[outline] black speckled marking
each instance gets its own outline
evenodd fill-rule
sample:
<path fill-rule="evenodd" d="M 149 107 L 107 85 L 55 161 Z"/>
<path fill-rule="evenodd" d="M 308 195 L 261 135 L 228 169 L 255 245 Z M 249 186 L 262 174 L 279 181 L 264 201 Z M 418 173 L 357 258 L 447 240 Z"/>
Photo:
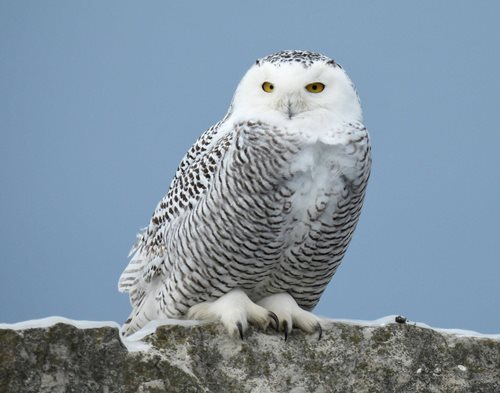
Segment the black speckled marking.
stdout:
<path fill-rule="evenodd" d="M 307 51 L 295 50 L 283 50 L 285 51 L 280 51 L 257 60 L 255 64 L 260 65 L 266 63 L 274 64 L 278 66 L 282 64 L 291 63 L 301 63 L 306 68 L 310 67 L 313 63 L 318 62 L 323 62 L 331 65 L 335 67 L 343 68 L 332 59 L 319 53 Z"/>

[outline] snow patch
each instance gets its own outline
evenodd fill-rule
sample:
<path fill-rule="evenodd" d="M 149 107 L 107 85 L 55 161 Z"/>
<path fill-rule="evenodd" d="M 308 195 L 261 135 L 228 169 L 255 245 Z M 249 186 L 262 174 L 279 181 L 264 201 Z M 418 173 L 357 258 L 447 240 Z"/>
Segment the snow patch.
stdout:
<path fill-rule="evenodd" d="M 407 321 L 406 324 L 415 326 L 427 329 L 431 329 L 441 333 L 462 337 L 471 337 L 486 338 L 496 340 L 500 340 L 500 334 L 485 334 L 474 331 L 461 329 L 448 329 L 432 327 L 424 323 L 411 321 Z M 369 327 L 381 327 L 390 324 L 396 324 L 395 319 L 397 315 L 389 315 L 372 321 L 348 319 L 335 319 L 319 317 L 326 321 L 338 322 Z"/>
<path fill-rule="evenodd" d="M 146 351 L 150 349 L 150 345 L 142 341 L 147 336 L 154 333 L 158 327 L 166 325 L 191 326 L 202 324 L 200 321 L 169 319 L 151 321 L 140 330 L 126 338 L 121 335 L 121 330 L 122 326 L 116 322 L 112 321 L 96 321 L 74 320 L 58 316 L 53 316 L 40 319 L 29 320 L 16 323 L 0 323 L 0 329 L 16 330 L 17 331 L 32 329 L 43 329 L 48 328 L 56 324 L 61 323 L 73 326 L 79 329 L 90 329 L 106 327 L 111 327 L 119 330 L 122 342 L 130 352 L 142 351 Z"/>
<path fill-rule="evenodd" d="M 107 327 L 116 328 L 120 330 L 120 336 L 123 343 L 130 352 L 147 351 L 151 348 L 151 345 L 142 341 L 145 337 L 154 333 L 158 327 L 167 325 L 185 326 L 190 327 L 207 323 L 205 322 L 190 320 L 167 319 L 152 321 L 150 322 L 140 330 L 131 335 L 126 337 L 122 337 L 121 332 L 121 325 L 113 321 L 96 321 L 74 320 L 58 316 L 53 316 L 45 318 L 25 321 L 17 323 L 0 323 L 0 329 L 21 330 L 40 328 L 47 328 L 58 323 L 62 323 L 74 326 L 79 329 L 89 329 Z M 434 328 L 424 323 L 409 321 L 408 324 L 428 329 L 432 329 L 440 333 L 452 335 L 460 337 L 471 337 L 486 338 L 496 340 L 500 340 L 500 334 L 484 334 L 468 330 Z M 330 321 L 369 327 L 380 327 L 396 323 L 395 320 L 396 315 L 390 315 L 371 321 L 361 320 L 320 318 L 326 322 Z M 460 370 L 465 371 L 460 367 L 464 366 L 458 366 Z"/>
<path fill-rule="evenodd" d="M 7 323 L 0 323 L 0 329 L 21 330 L 33 329 L 40 328 L 47 328 L 59 323 L 71 325 L 79 329 L 87 329 L 100 328 L 105 327 L 120 328 L 120 326 L 117 322 L 111 321 L 97 321 L 75 320 L 70 319 L 58 316 L 53 316 L 40 319 L 29 320 L 11 324 Z"/>

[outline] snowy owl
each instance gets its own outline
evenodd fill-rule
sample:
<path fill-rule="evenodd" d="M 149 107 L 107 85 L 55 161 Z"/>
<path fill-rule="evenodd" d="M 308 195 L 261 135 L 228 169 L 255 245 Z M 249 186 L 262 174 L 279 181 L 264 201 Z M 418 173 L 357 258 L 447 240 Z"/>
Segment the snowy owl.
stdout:
<path fill-rule="evenodd" d="M 260 59 L 247 71 L 237 88 L 226 116 L 202 134 L 181 161 L 167 194 L 159 203 L 148 226 L 138 236 L 138 241 L 131 251 L 131 260 L 119 279 L 119 290 L 129 293 L 133 311 L 122 329 L 125 335 L 135 332 L 151 320 L 165 318 L 184 318 L 222 322 L 230 334 L 242 337 L 250 323 L 265 330 L 269 325 L 284 333 L 286 338 L 293 328 L 322 335 L 320 321 L 312 312 L 343 258 L 359 218 L 371 165 L 369 136 L 363 122 L 361 106 L 355 87 L 341 66 L 331 59 L 318 53 L 294 50 L 275 53 Z"/>

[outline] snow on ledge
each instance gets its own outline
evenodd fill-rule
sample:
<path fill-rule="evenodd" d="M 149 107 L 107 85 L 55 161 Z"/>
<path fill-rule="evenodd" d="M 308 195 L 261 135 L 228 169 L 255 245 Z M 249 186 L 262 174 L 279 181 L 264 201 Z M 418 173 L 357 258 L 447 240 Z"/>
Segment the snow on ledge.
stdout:
<path fill-rule="evenodd" d="M 461 337 L 469 337 L 486 338 L 496 340 L 500 340 L 500 334 L 485 334 L 470 330 L 447 328 L 438 328 L 430 326 L 424 323 L 412 321 L 407 321 L 406 324 L 422 328 L 434 330 L 441 333 Z M 391 324 L 395 324 L 396 315 L 390 315 L 372 321 L 347 319 L 339 319 L 321 318 L 326 321 L 343 323 L 362 326 L 369 327 L 382 327 Z"/>
<path fill-rule="evenodd" d="M 113 321 L 90 321 L 74 320 L 57 316 L 20 322 L 11 324 L 5 323 L 0 323 L 0 329 L 23 330 L 38 328 L 47 328 L 58 323 L 68 324 L 80 329 L 89 329 L 107 327 L 119 329 L 122 342 L 130 352 L 143 351 L 148 351 L 151 347 L 151 345 L 142 341 L 145 337 L 154 333 L 158 327 L 167 325 L 188 326 L 203 325 L 205 322 L 190 320 L 168 319 L 153 321 L 149 322 L 145 327 L 133 334 L 127 337 L 121 336 L 121 325 Z M 407 321 L 408 324 L 428 329 L 432 329 L 443 334 L 447 334 L 462 337 L 469 337 L 486 338 L 496 340 L 500 340 L 500 334 L 484 334 L 468 330 L 435 328 L 420 322 Z M 346 319 L 339 319 L 321 318 L 326 322 L 335 322 L 374 328 L 396 323 L 395 320 L 396 315 L 390 315 L 373 321 Z"/>
<path fill-rule="evenodd" d="M 0 329 L 21 330 L 33 329 L 38 328 L 47 328 L 54 325 L 58 323 L 62 323 L 66 324 L 71 325 L 79 329 L 87 329 L 107 327 L 120 328 L 120 326 L 117 322 L 111 321 L 96 321 L 74 320 L 63 317 L 57 316 L 53 316 L 40 319 L 30 320 L 11 324 L 7 323 L 0 323 Z"/>

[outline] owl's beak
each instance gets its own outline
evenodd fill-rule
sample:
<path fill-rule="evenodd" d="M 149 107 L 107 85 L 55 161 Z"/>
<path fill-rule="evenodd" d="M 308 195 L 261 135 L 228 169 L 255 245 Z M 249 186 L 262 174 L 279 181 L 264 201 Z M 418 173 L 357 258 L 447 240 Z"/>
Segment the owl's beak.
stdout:
<path fill-rule="evenodd" d="M 291 100 L 288 100 L 287 102 L 287 106 L 286 106 L 288 118 L 291 119 L 294 115 L 295 114 L 293 106 Z"/>
<path fill-rule="evenodd" d="M 298 114 L 303 111 L 303 104 L 300 98 L 297 94 L 287 94 L 280 102 L 279 108 L 284 114 L 289 119 L 291 119 Z"/>

